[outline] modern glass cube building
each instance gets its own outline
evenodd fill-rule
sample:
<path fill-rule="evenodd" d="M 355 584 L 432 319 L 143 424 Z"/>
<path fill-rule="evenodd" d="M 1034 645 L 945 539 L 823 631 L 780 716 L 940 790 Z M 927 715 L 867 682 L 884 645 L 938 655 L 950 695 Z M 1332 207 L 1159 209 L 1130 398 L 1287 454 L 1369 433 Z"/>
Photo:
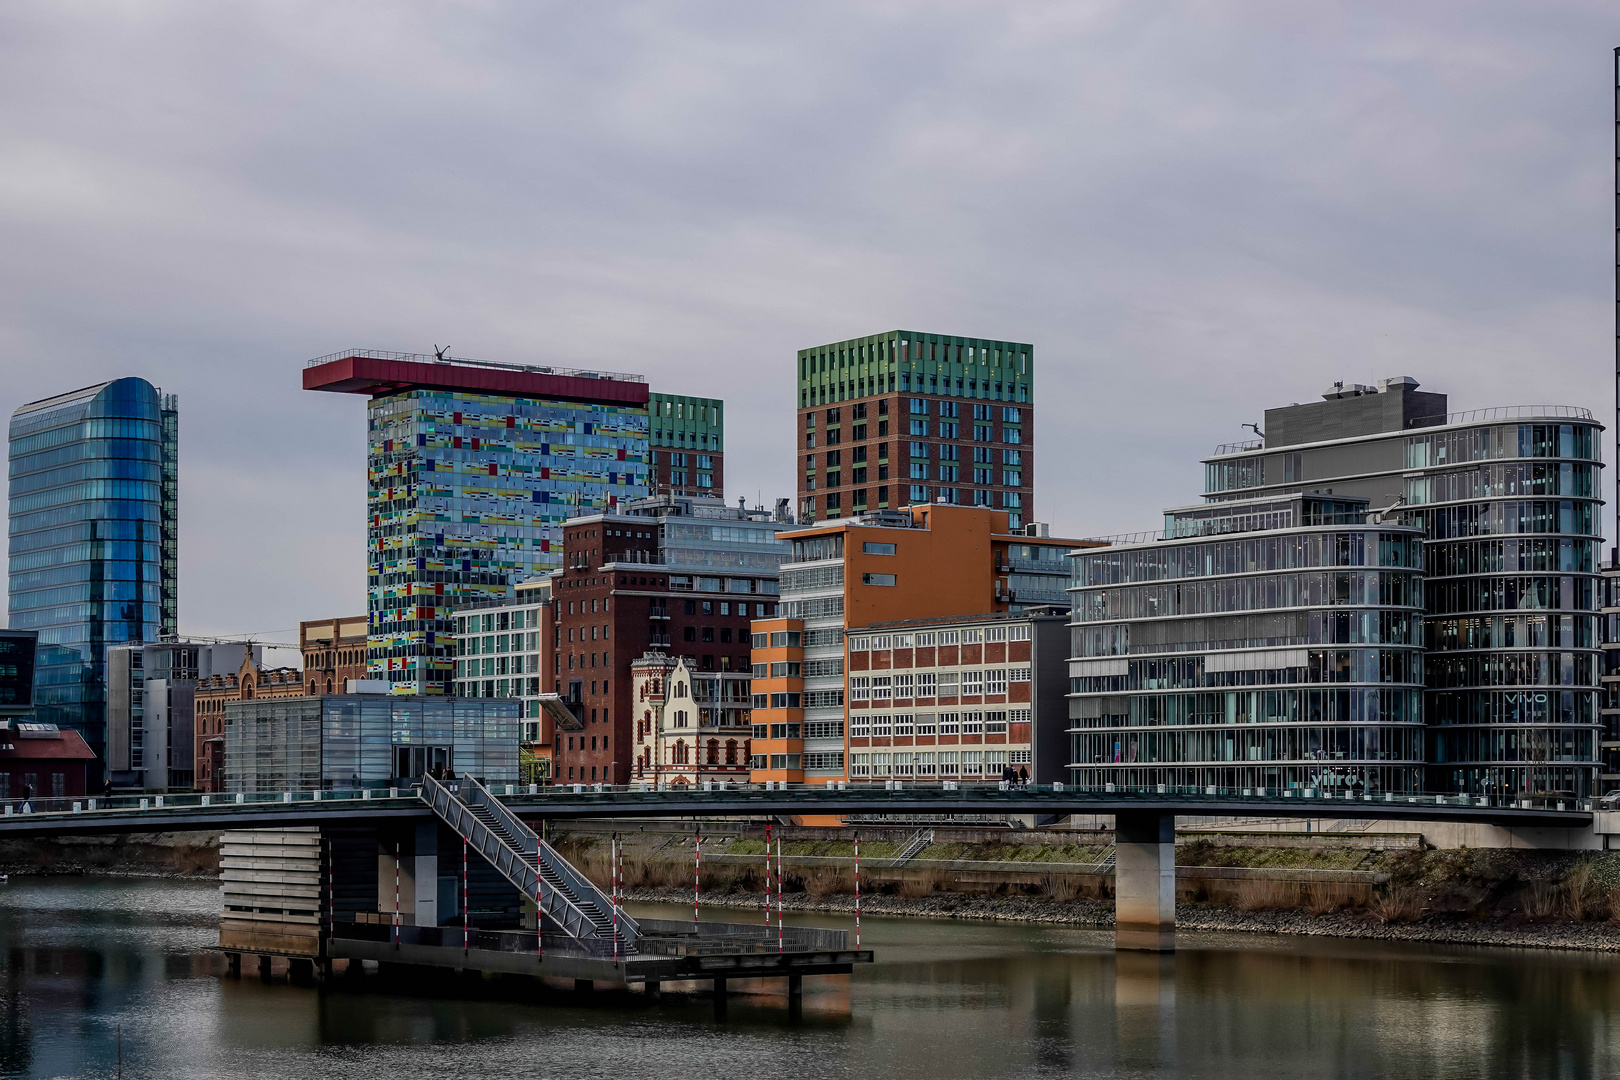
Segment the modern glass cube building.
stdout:
<path fill-rule="evenodd" d="M 448 767 L 491 784 L 518 781 L 519 703 L 502 699 L 408 698 L 377 694 L 343 694 L 234 701 L 224 707 L 224 788 L 225 792 L 264 793 L 402 786 L 436 769 Z"/>
<path fill-rule="evenodd" d="M 394 693 L 450 694 L 455 673 L 455 609 L 508 597 L 510 583 L 544 575 L 561 564 L 561 525 L 566 519 L 649 494 L 649 391 L 641 376 L 352 350 L 313 361 L 303 374 L 305 389 L 368 394 L 368 675 L 392 683 Z"/>
<path fill-rule="evenodd" d="M 154 641 L 177 628 L 177 401 L 141 378 L 117 379 L 21 406 L 12 415 L 9 430 L 9 625 L 39 632 L 35 701 L 40 720 L 78 731 L 98 758 L 88 782 L 100 783 L 100 763 L 106 761 L 106 649 L 116 643 Z"/>
<path fill-rule="evenodd" d="M 1446 395 L 1418 392 L 1416 380 L 1399 376 L 1371 386 L 1337 384 L 1319 401 L 1267 410 L 1261 441 L 1221 448 L 1205 461 L 1207 502 L 1244 501 L 1296 491 L 1368 498 L 1374 508 L 1393 507 L 1392 518 L 1420 527 L 1425 537 L 1425 699 L 1427 786 L 1432 791 L 1584 797 L 1592 793 L 1599 760 L 1599 568 L 1601 541 L 1601 426 L 1585 408 L 1533 405 L 1448 413 Z"/>
<path fill-rule="evenodd" d="M 1379 522 L 1364 499 L 1285 494 L 1168 511 L 1162 539 L 1075 552 L 1070 665 L 1071 775 L 1079 785 L 1190 786 L 1283 791 L 1294 789 L 1403 793 L 1423 790 L 1422 533 L 1418 528 Z"/>

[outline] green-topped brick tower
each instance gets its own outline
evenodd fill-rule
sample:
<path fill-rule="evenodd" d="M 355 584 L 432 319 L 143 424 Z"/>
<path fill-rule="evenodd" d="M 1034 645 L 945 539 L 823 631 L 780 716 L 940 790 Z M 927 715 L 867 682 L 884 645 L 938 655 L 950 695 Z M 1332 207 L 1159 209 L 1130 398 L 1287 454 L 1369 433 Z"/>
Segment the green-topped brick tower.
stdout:
<path fill-rule="evenodd" d="M 724 401 L 717 399 L 653 392 L 649 404 L 652 463 L 651 476 L 654 492 L 660 494 L 705 495 L 723 499 Z"/>
<path fill-rule="evenodd" d="M 798 419 L 796 430 L 800 521 L 816 521 L 928 502 L 987 506 L 1008 511 L 1015 529 L 1033 517 L 1033 346 L 1025 343 L 897 330 L 800 350 L 797 355 Z"/>

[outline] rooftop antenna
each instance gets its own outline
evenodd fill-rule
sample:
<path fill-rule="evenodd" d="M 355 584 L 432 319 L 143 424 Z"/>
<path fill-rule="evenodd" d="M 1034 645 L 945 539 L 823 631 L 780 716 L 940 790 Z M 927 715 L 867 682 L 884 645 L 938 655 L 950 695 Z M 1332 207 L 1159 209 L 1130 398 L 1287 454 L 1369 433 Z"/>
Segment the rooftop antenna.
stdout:
<path fill-rule="evenodd" d="M 435 344 L 434 351 L 436 359 L 440 362 L 446 362 L 450 359 L 448 355 L 450 347 L 446 346 L 441 348 Z"/>
<path fill-rule="evenodd" d="M 1242 426 L 1251 430 L 1263 441 L 1265 439 L 1265 435 L 1257 423 L 1247 423 Z"/>

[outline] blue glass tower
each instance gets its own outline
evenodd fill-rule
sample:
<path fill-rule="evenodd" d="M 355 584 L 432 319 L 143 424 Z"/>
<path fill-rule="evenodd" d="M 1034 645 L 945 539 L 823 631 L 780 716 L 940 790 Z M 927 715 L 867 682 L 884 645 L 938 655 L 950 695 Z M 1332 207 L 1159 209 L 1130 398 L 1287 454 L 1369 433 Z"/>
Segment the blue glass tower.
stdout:
<path fill-rule="evenodd" d="M 154 641 L 175 631 L 177 551 L 177 404 L 174 395 L 164 395 L 142 378 L 122 378 L 27 404 L 13 412 L 9 432 L 9 621 L 12 629 L 38 631 L 39 643 L 35 674 L 35 704 L 39 719 L 78 730 L 103 763 L 106 755 L 106 648 L 114 643 Z"/>

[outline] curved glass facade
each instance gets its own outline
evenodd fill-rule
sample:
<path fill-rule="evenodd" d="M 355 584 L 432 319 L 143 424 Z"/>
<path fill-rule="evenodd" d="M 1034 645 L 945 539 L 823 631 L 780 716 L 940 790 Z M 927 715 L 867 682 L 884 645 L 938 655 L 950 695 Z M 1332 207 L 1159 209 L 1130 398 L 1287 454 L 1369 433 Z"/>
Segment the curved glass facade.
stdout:
<path fill-rule="evenodd" d="M 1070 676 L 1071 774 L 1078 785 L 1165 785 L 1277 790 L 1312 788 L 1376 793 L 1421 791 L 1423 765 L 1421 610 L 1423 591 L 1420 533 L 1409 527 L 1365 524 L 1365 503 L 1336 502 L 1327 524 L 1312 510 L 1320 500 L 1296 497 L 1231 508 L 1231 515 L 1173 515 L 1169 540 L 1074 553 Z M 1231 534 L 1233 525 L 1258 531 Z"/>
<path fill-rule="evenodd" d="M 1598 566 L 1601 522 L 1599 425 L 1589 422 L 1468 425 L 1405 437 L 1407 520 L 1422 527 L 1427 539 L 1426 626 L 1430 785 L 1432 789 L 1490 794 L 1590 795 L 1599 751 Z"/>
<path fill-rule="evenodd" d="M 35 686 L 39 719 L 79 730 L 101 761 L 106 755 L 106 646 L 116 643 L 152 641 L 176 628 L 176 582 L 177 410 L 174 396 L 164 396 L 144 379 L 125 378 L 22 406 L 12 416 L 9 432 L 9 607 L 11 627 L 38 631 L 40 643 Z"/>
<path fill-rule="evenodd" d="M 1447 416 L 1444 395 L 1417 394 L 1412 379 L 1392 379 L 1373 387 L 1337 387 L 1319 402 L 1266 411 L 1265 443 L 1226 448 L 1206 463 L 1206 500 L 1215 504 L 1304 490 L 1364 497 L 1422 531 L 1424 544 L 1426 787 L 1433 792 L 1582 798 L 1593 793 L 1599 756 L 1601 482 L 1601 425 L 1584 409 L 1528 405 Z"/>

